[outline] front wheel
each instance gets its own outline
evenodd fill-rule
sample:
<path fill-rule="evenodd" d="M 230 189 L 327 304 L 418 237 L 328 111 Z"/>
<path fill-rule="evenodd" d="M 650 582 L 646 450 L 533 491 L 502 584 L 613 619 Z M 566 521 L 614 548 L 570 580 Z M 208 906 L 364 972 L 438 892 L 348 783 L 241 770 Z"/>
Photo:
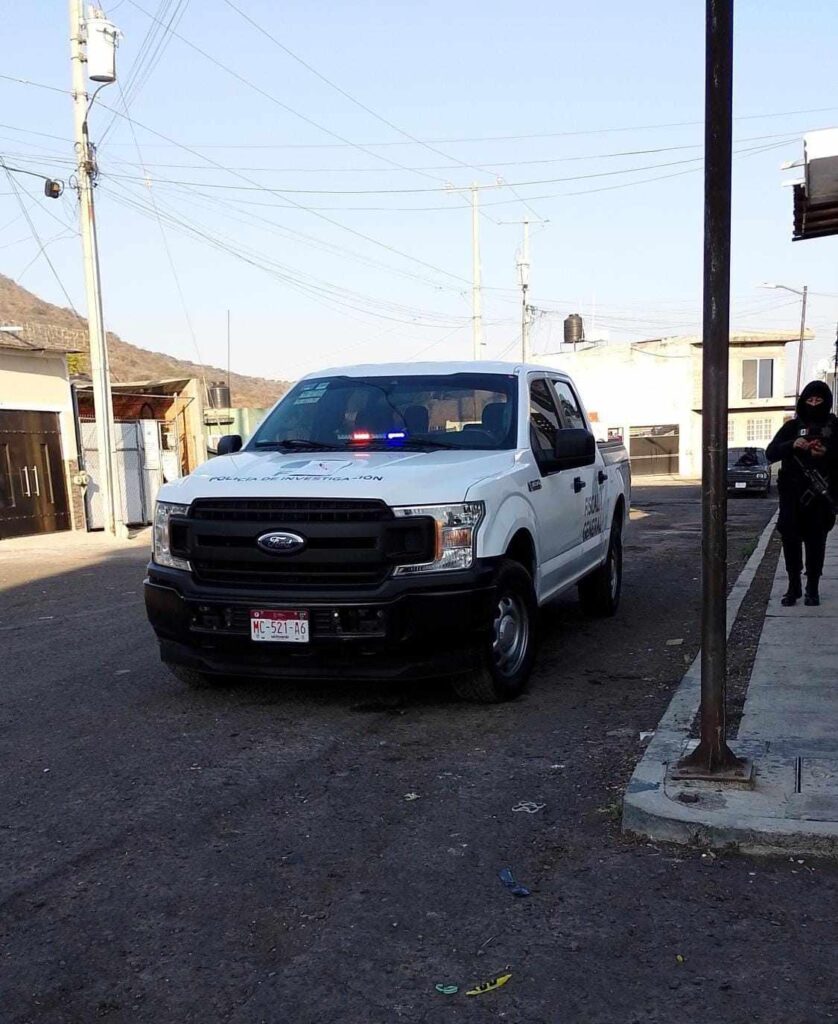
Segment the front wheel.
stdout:
<path fill-rule="evenodd" d="M 614 615 L 619 607 L 622 585 L 623 556 L 622 551 L 622 533 L 619 522 L 615 519 L 611 528 L 608 551 L 604 562 L 597 569 L 582 580 L 578 586 L 579 596 L 583 609 L 587 614 L 599 617 L 609 617 Z"/>
<path fill-rule="evenodd" d="M 537 604 L 532 577 L 522 565 L 511 560 L 504 560 L 500 566 L 496 586 L 496 596 L 490 628 L 480 642 L 480 666 L 467 675 L 454 681 L 455 693 L 464 700 L 481 703 L 495 703 L 513 699 L 521 694 L 531 673 L 536 653 L 536 634 Z"/>

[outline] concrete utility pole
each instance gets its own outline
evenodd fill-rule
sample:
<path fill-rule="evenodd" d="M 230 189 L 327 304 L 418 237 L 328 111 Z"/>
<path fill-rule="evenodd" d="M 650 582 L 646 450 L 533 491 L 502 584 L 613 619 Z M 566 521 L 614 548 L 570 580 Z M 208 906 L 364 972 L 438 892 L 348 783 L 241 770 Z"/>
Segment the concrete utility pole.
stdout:
<path fill-rule="evenodd" d="M 832 376 L 832 383 L 833 389 L 838 388 L 838 323 L 835 326 L 835 365 Z"/>
<path fill-rule="evenodd" d="M 77 161 L 77 184 L 80 206 L 80 228 L 82 241 L 89 337 L 90 358 L 99 460 L 99 480 L 106 531 L 116 536 L 119 525 L 116 504 L 116 476 L 114 462 L 114 430 L 111 386 L 102 305 L 100 274 L 93 193 L 95 172 L 95 158 L 89 141 L 87 120 L 89 100 L 86 88 L 86 33 L 81 0 L 69 0 L 74 136 Z"/>
<path fill-rule="evenodd" d="M 479 235 L 479 187 L 475 182 L 471 187 L 472 221 L 472 240 L 473 274 L 472 297 L 472 316 L 473 358 L 477 361 L 481 355 L 481 348 L 484 344 L 482 325 L 481 296 L 481 269 Z"/>
<path fill-rule="evenodd" d="M 808 286 L 804 284 L 802 295 L 801 318 L 799 341 L 796 376 L 796 390 L 795 394 L 796 400 L 799 399 L 801 390 L 801 381 L 803 358 L 807 304 Z"/>
<path fill-rule="evenodd" d="M 732 102 L 733 62 L 733 0 L 706 0 L 706 104 L 705 108 L 704 247 L 702 424 L 703 436 L 702 517 L 702 592 L 700 741 L 696 749 L 671 771 L 674 778 L 750 781 L 753 767 L 733 755 L 726 742 L 725 696 L 727 668 L 727 572 L 726 487 L 730 297 Z"/>
<path fill-rule="evenodd" d="M 523 218 L 523 240 L 521 256 L 518 266 L 519 275 L 522 292 L 522 360 L 525 364 L 530 361 L 530 310 L 527 299 L 529 283 L 530 260 L 529 253 L 529 219 Z"/>

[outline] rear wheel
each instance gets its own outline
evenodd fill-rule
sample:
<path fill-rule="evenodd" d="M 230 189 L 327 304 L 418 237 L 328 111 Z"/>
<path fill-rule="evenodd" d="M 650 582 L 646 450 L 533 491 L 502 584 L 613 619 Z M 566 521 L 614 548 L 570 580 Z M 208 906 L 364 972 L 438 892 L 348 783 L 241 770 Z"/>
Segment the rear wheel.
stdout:
<path fill-rule="evenodd" d="M 532 669 L 536 652 L 536 633 L 537 605 L 532 577 L 521 564 L 506 559 L 501 565 L 498 574 L 492 622 L 485 636 L 480 642 L 480 666 L 470 673 L 454 681 L 455 692 L 463 699 L 481 703 L 494 703 L 514 699 L 523 691 Z"/>
<path fill-rule="evenodd" d="M 599 617 L 613 616 L 618 609 L 621 595 L 623 559 L 622 550 L 622 532 L 619 519 L 615 518 L 611 528 L 608 551 L 604 563 L 581 581 L 578 588 L 581 604 L 587 614 Z"/>

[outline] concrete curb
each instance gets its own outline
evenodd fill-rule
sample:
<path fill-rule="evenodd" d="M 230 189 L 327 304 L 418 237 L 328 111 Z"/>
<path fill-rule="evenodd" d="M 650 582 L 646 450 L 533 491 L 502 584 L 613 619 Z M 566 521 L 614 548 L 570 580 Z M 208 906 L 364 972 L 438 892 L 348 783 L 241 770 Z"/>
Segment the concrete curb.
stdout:
<path fill-rule="evenodd" d="M 795 771 L 795 757 L 787 753 L 770 751 L 768 742 L 731 744 L 739 754 L 753 758 L 758 767 L 759 791 L 734 791 L 708 783 L 670 783 L 666 777 L 668 766 L 679 759 L 696 742 L 689 739 L 689 732 L 700 703 L 700 653 L 681 681 L 649 745 L 631 777 L 624 797 L 622 830 L 665 841 L 720 849 L 734 847 L 744 852 L 766 854 L 791 853 L 838 857 L 838 822 L 802 819 L 777 814 L 789 775 Z M 728 596 L 727 621 L 729 633 L 764 556 L 776 523 L 776 515 L 767 525 L 756 548 Z"/>

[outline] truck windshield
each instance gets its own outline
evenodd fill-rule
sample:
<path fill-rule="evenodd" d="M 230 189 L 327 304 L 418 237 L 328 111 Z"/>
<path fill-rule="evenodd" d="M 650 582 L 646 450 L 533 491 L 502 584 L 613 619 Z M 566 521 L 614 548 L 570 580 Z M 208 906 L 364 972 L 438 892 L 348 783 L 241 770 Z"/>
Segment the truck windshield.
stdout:
<path fill-rule="evenodd" d="M 249 450 L 273 448 L 292 450 L 423 449 L 499 450 L 515 448 L 517 430 L 517 378 L 513 375 L 474 373 L 459 374 L 307 378 L 296 385 L 265 420 L 247 446 Z"/>

